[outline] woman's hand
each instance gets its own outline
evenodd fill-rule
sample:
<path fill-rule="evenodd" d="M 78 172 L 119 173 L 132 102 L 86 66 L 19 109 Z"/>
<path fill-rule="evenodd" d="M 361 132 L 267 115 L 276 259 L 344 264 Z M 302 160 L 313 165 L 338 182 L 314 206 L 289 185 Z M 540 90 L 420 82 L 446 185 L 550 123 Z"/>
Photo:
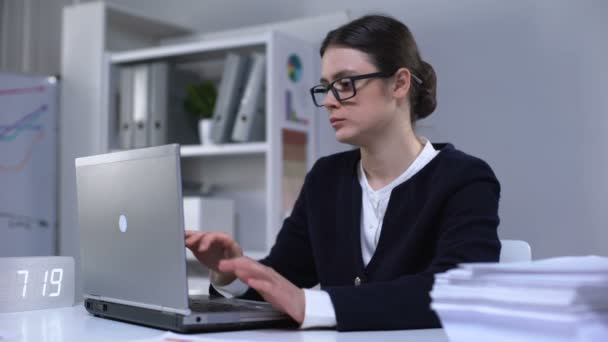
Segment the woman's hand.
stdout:
<path fill-rule="evenodd" d="M 247 257 L 236 257 L 238 258 L 226 259 L 219 261 L 219 268 L 222 272 L 234 274 L 242 281 L 250 287 L 255 289 L 260 295 L 276 309 L 287 314 L 300 324 L 302 324 L 305 314 L 305 300 L 304 291 L 293 284 L 273 269 L 262 264 Z"/>
<path fill-rule="evenodd" d="M 213 271 L 211 275 L 215 284 L 221 286 L 229 284 L 236 279 L 236 275 L 232 272 L 221 272 L 218 266 L 220 261 L 243 256 L 242 250 L 238 243 L 228 235 L 223 233 L 193 231 L 185 230 L 185 243 L 187 248 L 189 248 L 197 259 L 208 268 Z"/>

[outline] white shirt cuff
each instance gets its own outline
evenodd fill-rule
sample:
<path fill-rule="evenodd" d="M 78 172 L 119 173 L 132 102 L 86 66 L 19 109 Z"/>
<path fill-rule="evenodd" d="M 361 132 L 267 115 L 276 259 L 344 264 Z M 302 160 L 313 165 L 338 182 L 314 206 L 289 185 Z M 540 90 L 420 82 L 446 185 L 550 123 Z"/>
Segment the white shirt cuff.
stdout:
<path fill-rule="evenodd" d="M 237 297 L 242 295 L 246 293 L 249 287 L 238 278 L 232 282 L 226 285 L 221 286 L 214 284 L 214 276 L 210 273 L 210 282 L 214 289 L 216 290 L 225 297 L 230 298 Z"/>
<path fill-rule="evenodd" d="M 301 329 L 316 328 L 335 327 L 337 324 L 334 307 L 329 295 L 326 291 L 316 290 L 304 289 L 305 299 L 305 315 L 303 323 L 300 327 Z"/>

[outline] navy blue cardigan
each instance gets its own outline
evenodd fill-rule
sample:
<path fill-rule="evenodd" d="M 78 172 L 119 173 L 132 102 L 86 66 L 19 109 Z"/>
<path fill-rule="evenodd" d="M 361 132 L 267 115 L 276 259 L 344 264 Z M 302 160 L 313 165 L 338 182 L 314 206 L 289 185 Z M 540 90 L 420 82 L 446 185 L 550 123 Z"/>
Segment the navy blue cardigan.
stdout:
<path fill-rule="evenodd" d="M 390 197 L 376 251 L 367 266 L 362 262 L 360 228 L 362 192 L 357 175 L 357 164 L 360 158 L 359 150 L 344 152 L 319 159 L 306 177 L 303 187 L 290 216 L 285 220 L 270 254 L 260 262 L 274 269 L 300 288 L 309 288 L 319 284 L 329 295 L 335 309 L 338 331 L 359 330 L 411 329 L 441 327 L 436 315 L 430 308 L 430 293 L 435 273 L 446 271 L 463 262 L 478 262 L 497 261 L 500 253 L 500 243 L 497 235 L 500 186 L 492 170 L 484 161 L 466 154 L 448 145 L 433 145 L 441 151 L 434 159 L 410 179 L 394 188 Z M 254 289 L 250 289 L 243 297 L 251 299 L 261 299 Z M 360 285 L 355 285 L 355 278 L 360 278 Z"/>

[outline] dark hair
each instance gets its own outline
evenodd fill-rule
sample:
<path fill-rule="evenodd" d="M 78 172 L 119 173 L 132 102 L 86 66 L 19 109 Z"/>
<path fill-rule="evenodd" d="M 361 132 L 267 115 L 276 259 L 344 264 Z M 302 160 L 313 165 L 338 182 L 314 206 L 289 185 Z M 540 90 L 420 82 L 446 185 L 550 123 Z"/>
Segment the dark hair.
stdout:
<path fill-rule="evenodd" d="M 433 67 L 421 59 L 417 45 L 410 31 L 406 25 L 395 19 L 384 15 L 366 15 L 329 32 L 323 41 L 320 50 L 321 58 L 329 46 L 341 46 L 355 49 L 368 54 L 379 71 L 392 74 L 402 67 L 408 68 L 415 76 L 422 80 L 422 84 L 418 84 L 412 76 L 412 86 L 409 96 L 412 114 L 412 122 L 429 116 L 436 109 L 436 76 Z"/>

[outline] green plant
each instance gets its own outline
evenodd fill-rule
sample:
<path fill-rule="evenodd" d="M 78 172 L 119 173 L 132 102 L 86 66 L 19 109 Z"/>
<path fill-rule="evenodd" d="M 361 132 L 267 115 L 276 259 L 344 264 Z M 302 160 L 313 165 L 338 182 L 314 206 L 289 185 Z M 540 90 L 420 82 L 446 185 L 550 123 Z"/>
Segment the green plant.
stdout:
<path fill-rule="evenodd" d="M 195 84 L 189 84 L 186 89 L 187 94 L 184 100 L 183 106 L 185 111 L 190 114 L 193 120 L 197 121 L 204 118 L 208 119 L 212 117 L 217 95 L 217 90 L 212 81 L 205 81 Z"/>

